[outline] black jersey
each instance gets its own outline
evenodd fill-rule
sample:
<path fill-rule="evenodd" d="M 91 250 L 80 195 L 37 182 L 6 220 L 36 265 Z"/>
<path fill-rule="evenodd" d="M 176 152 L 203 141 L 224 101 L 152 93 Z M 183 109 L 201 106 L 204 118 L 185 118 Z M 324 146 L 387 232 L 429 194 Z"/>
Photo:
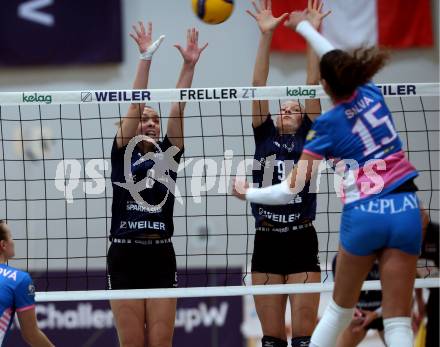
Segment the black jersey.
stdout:
<path fill-rule="evenodd" d="M 286 179 L 289 173 L 300 158 L 307 134 L 311 127 L 312 123 L 306 114 L 301 125 L 295 134 L 289 134 L 283 135 L 279 134 L 270 115 L 269 115 L 263 124 L 253 129 L 256 148 L 254 157 L 255 161 L 261 163 L 260 167 L 254 167 L 253 172 L 253 181 L 259 187 L 277 184 Z M 309 187 L 308 183 L 303 190 L 291 201 L 285 205 L 272 206 L 252 203 L 252 212 L 256 221 L 256 227 L 269 224 L 277 227 L 281 227 L 301 224 L 305 221 L 310 221 L 315 219 L 316 209 L 316 193 L 308 193 Z"/>
<path fill-rule="evenodd" d="M 172 145 L 167 136 L 163 140 L 158 142 L 153 152 L 147 153 L 148 157 L 144 159 L 144 154 L 138 146 L 134 147 L 131 157 L 130 171 L 128 173 L 138 187 L 134 190 L 139 191 L 139 196 L 133 196 L 125 184 L 127 184 L 124 169 L 124 157 L 127 146 L 118 149 L 115 138 L 113 145 L 111 156 L 112 170 L 111 177 L 113 192 L 111 238 L 141 238 L 149 235 L 160 238 L 167 238 L 173 235 L 174 227 L 173 223 L 174 195 L 174 189 L 177 176 L 177 166 L 171 164 L 178 164 L 184 151 Z M 174 156 L 170 155 L 173 150 Z M 142 187 L 139 186 L 142 182 Z"/>
<path fill-rule="evenodd" d="M 381 306 L 382 296 L 382 292 L 379 290 L 368 290 L 364 291 L 361 291 L 358 302 L 356 306 L 363 310 L 374 311 Z M 368 274 L 366 280 L 369 281 L 376 280 L 380 280 L 379 263 L 375 261 L 372 268 Z M 332 265 L 333 276 L 335 276 L 336 268 L 336 262 L 337 256 L 335 256 L 333 260 Z"/>

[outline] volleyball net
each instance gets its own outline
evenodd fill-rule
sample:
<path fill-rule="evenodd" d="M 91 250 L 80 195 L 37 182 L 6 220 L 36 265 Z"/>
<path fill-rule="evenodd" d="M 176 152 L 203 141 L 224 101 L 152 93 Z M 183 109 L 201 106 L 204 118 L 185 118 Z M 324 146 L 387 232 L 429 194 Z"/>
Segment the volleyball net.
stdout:
<path fill-rule="evenodd" d="M 279 113 L 282 101 L 321 98 L 324 111 L 331 106 L 321 87 L 303 86 L 282 86 L 278 87 L 260 87 L 86 91 L 69 91 L 0 93 L 0 217 L 9 223 L 15 240 L 16 254 L 10 265 L 30 272 L 37 285 L 37 301 L 114 299 L 122 298 L 210 296 L 328 291 L 332 289 L 331 262 L 338 249 L 340 215 L 342 206 L 337 195 L 335 176 L 330 167 L 322 171 L 317 196 L 317 212 L 315 225 L 318 235 L 323 284 L 307 284 L 250 286 L 249 265 L 251 259 L 255 232 L 254 221 L 249 204 L 230 196 L 231 178 L 244 175 L 251 181 L 253 159 L 255 148 L 252 126 L 251 100 L 269 100 L 272 115 Z M 173 239 L 178 265 L 179 288 L 158 290 L 106 291 L 106 255 L 109 244 L 112 198 L 110 152 L 119 122 L 132 102 L 144 102 L 159 112 L 162 136 L 165 132 L 171 102 L 188 102 L 185 111 L 185 152 L 179 165 L 175 193 L 174 221 L 175 227 Z M 439 221 L 439 83 L 387 84 L 380 85 L 409 158 L 420 174 L 416 181 L 420 198 L 433 221 Z M 439 279 L 432 263 L 422 259 L 419 265 L 423 278 L 417 280 L 418 287 L 439 287 Z M 366 289 L 379 289 L 379 282 L 365 283 Z"/>

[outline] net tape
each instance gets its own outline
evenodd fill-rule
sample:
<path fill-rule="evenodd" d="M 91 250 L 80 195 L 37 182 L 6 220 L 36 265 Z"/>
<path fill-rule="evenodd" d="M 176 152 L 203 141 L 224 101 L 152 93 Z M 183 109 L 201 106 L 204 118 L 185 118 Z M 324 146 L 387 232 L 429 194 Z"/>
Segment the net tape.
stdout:
<path fill-rule="evenodd" d="M 130 90 L 71 91 L 49 91 L 27 92 L 8 92 L 0 93 L 0 105 L 37 105 L 60 104 L 81 104 L 114 103 L 153 102 L 196 102 L 225 101 L 273 100 L 290 98 L 301 99 L 328 98 L 321 86 L 272 86 L 270 87 L 236 87 L 214 88 L 168 89 Z M 417 96 L 439 96 L 440 83 L 413 83 L 411 84 L 378 84 L 385 97 Z"/>

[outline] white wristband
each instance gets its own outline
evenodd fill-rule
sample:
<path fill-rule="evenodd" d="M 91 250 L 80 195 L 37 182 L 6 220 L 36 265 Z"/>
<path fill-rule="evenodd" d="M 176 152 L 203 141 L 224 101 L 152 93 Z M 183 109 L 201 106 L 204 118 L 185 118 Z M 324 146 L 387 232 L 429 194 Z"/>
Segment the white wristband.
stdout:
<path fill-rule="evenodd" d="M 152 60 L 152 58 L 154 54 L 161 44 L 165 37 L 165 35 L 161 35 L 155 42 L 153 42 L 151 46 L 144 52 L 140 54 L 140 59 L 143 60 Z"/>
<path fill-rule="evenodd" d="M 303 19 L 296 27 L 296 31 L 304 37 L 312 47 L 319 57 L 320 58 L 327 53 L 335 49 L 331 43 L 325 38 L 313 27 L 309 21 Z"/>
<path fill-rule="evenodd" d="M 281 205 L 289 203 L 296 195 L 290 189 L 289 183 L 287 179 L 278 184 L 262 188 L 248 188 L 246 195 L 246 200 L 251 202 L 256 203 L 267 205 Z"/>

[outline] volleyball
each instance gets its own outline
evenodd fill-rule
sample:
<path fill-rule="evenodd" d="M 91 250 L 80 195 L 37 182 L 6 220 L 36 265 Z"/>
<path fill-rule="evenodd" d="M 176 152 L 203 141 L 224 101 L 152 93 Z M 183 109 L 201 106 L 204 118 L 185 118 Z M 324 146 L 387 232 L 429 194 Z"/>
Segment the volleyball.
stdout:
<path fill-rule="evenodd" d="M 234 5 L 233 0 L 192 0 L 192 5 L 194 13 L 204 22 L 210 24 L 219 24 L 227 20 L 230 16 L 232 14 Z"/>

